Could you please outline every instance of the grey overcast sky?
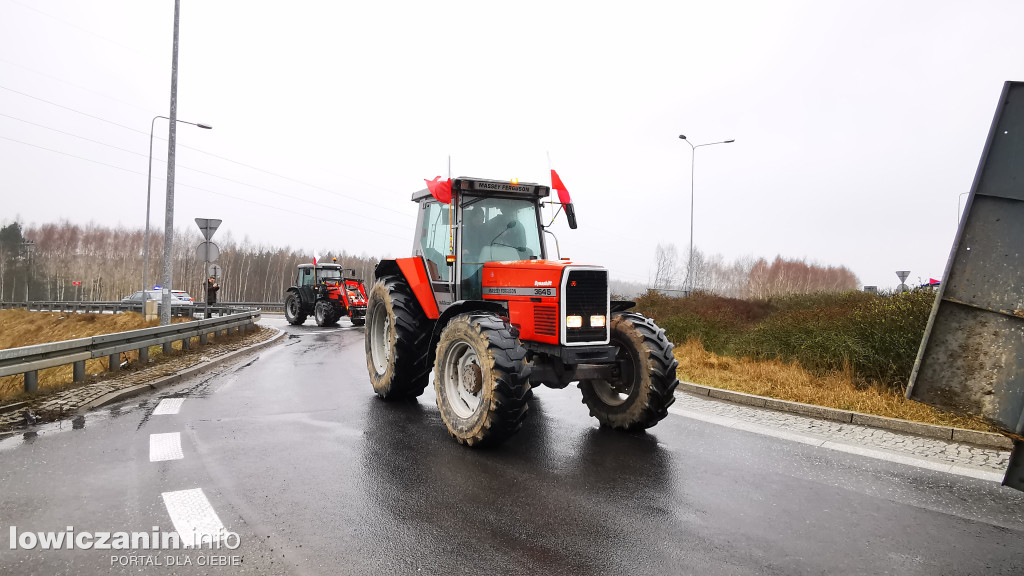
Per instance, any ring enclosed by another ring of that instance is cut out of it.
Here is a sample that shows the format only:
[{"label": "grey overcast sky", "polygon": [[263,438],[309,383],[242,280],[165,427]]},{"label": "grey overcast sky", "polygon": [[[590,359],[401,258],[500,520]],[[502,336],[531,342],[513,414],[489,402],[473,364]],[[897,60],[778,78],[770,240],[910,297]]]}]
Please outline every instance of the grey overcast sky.
[{"label": "grey overcast sky", "polygon": [[[1004,80],[1024,80],[1024,1],[887,1],[443,2],[397,2],[181,0],[178,118],[214,125],[212,132],[179,124],[175,227],[194,227],[193,217],[223,218],[218,237],[308,250],[341,249],[381,257],[409,256],[415,212],[410,196],[428,178],[446,174],[449,155],[453,174],[548,183],[548,154],[574,199],[581,228],[570,232],[562,219],[555,226],[564,256],[609,267],[614,278],[645,283],[653,274],[656,244],[674,242],[684,255],[690,238],[690,150],[678,135],[699,143],[735,138],[735,143],[697,149],[695,179],[695,243],[703,252],[725,256],[788,257],[851,268],[865,285],[896,286],[896,269],[911,269],[910,281],[941,276],[957,225],[959,195],[970,187]],[[174,0],[0,0],[0,221],[90,223],[143,227],[150,120],[168,113]],[[153,226],[163,226],[167,122],[157,120],[153,168]]]}]

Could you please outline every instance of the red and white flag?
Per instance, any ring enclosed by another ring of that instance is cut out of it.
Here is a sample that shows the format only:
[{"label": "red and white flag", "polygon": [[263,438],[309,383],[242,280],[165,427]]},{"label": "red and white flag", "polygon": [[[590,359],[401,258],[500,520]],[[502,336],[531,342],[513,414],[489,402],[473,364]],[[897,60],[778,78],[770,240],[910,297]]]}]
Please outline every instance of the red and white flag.
[{"label": "red and white flag", "polygon": [[318,251],[314,250],[313,257],[313,262],[314,266],[317,264],[320,259],[320,254],[319,256]]},{"label": "red and white flag", "polygon": [[566,187],[555,170],[551,168],[551,187],[556,190],[558,194],[559,202],[563,204],[571,204],[571,199]]}]

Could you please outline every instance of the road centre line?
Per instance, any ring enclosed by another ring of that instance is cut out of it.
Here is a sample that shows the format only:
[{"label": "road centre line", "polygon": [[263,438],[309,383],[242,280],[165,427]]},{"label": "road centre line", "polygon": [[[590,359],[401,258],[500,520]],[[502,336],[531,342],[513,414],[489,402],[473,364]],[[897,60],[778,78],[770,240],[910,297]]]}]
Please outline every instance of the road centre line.
[{"label": "road centre line", "polygon": [[152,413],[154,415],[169,415],[178,414],[185,399],[186,398],[164,398],[159,403]]},{"label": "road centre line", "polygon": [[217,541],[224,538],[227,533],[223,524],[217,515],[201,488],[162,493],[163,501],[176,531],[183,546],[188,547],[195,547]]},{"label": "road centre line", "polygon": [[766,436],[847,453],[905,465],[988,481],[1002,483],[1003,474],[952,464],[937,462],[876,449],[828,440],[823,438],[776,429],[766,426],[732,418],[673,407],[668,407],[669,412],[684,417],[713,424]]},{"label": "road centre line", "polygon": [[183,454],[181,446],[181,436],[179,432],[168,433],[150,434],[150,462],[154,462],[183,459]]}]

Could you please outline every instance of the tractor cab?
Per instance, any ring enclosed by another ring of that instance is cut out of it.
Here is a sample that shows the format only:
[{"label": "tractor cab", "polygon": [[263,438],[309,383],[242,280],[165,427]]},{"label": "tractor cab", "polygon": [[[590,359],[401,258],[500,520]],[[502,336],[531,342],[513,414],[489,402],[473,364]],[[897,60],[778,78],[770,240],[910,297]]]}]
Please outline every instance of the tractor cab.
[{"label": "tractor cab", "polygon": [[337,289],[342,280],[342,266],[335,264],[299,264],[298,269],[298,274],[295,286],[298,287],[303,303],[314,303],[318,297],[327,297],[328,293]]},{"label": "tractor cab", "polygon": [[438,297],[438,307],[443,309],[459,300],[478,300],[482,298],[483,270],[485,263],[539,260],[546,260],[546,249],[542,238],[543,228],[539,203],[550,194],[549,187],[536,184],[465,178],[453,180],[453,202],[442,204],[426,190],[415,193],[412,200],[420,204],[413,254],[424,259],[431,286]]}]

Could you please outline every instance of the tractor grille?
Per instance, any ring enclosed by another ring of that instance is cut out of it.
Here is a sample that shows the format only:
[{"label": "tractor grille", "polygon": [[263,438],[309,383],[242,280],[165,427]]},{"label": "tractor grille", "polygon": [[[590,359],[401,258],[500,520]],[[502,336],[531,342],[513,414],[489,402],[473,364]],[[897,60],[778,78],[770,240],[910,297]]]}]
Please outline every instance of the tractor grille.
[{"label": "tractor grille", "polygon": [[534,329],[536,334],[548,336],[557,336],[557,330],[558,315],[556,306],[534,306]]},{"label": "tractor grille", "polygon": [[603,342],[608,339],[607,317],[605,327],[591,328],[589,324],[591,315],[608,315],[608,283],[606,270],[569,270],[565,288],[565,316],[576,315],[583,317],[583,326],[579,328],[566,328],[566,343]]}]

